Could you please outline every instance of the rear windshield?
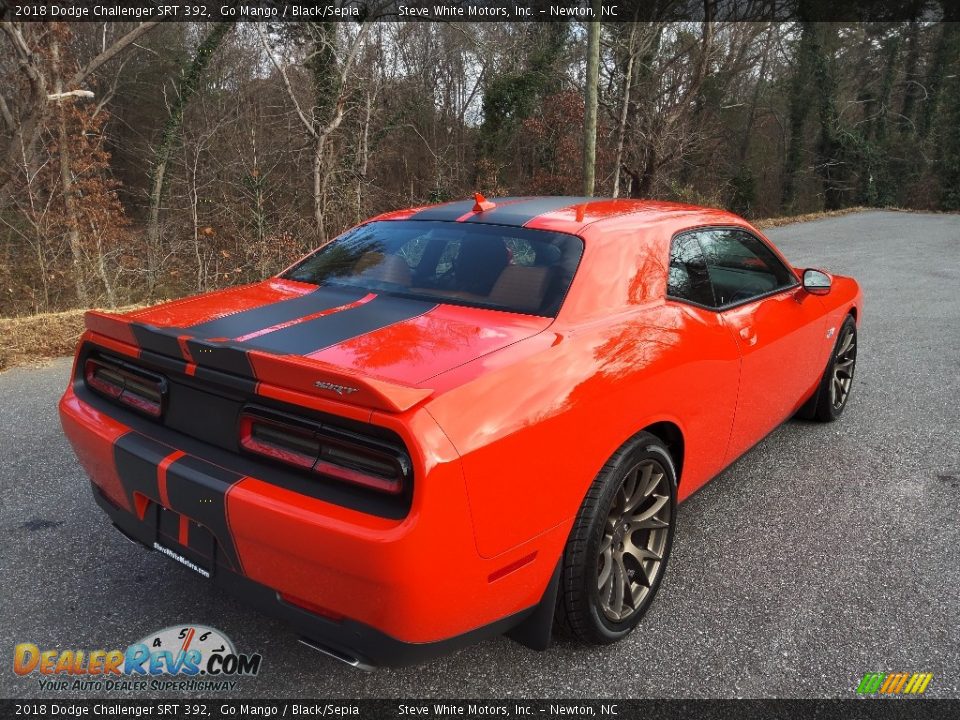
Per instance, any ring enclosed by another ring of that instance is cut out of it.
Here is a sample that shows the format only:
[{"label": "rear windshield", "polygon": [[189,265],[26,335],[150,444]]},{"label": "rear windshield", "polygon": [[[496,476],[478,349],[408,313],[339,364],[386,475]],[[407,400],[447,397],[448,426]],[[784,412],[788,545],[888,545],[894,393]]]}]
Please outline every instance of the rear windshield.
[{"label": "rear windshield", "polygon": [[284,278],[321,285],[361,288],[374,292],[544,316],[555,316],[571,283],[583,251],[582,241],[574,236],[525,228],[468,223],[421,221],[382,221],[367,224],[346,233],[322,248],[285,273]]}]

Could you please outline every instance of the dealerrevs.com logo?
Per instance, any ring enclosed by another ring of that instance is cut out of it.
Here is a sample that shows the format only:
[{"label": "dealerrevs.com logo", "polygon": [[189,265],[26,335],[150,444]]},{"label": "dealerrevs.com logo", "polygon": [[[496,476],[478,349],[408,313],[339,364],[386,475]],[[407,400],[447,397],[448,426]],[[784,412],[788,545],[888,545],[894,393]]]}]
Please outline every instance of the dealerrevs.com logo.
[{"label": "dealerrevs.com logo", "polygon": [[40,689],[48,691],[220,691],[233,690],[241,677],[257,676],[263,659],[259,653],[247,654],[237,653],[233,643],[225,634],[211,627],[190,624],[169,627],[147,636],[124,649],[64,650],[43,649],[32,643],[20,643],[14,648],[13,670],[19,676],[36,676]]}]

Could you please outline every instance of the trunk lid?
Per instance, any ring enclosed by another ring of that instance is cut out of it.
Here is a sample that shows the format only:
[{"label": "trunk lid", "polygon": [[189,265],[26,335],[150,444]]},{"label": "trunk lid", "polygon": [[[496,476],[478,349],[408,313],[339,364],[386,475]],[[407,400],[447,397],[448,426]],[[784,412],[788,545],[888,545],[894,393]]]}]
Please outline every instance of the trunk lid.
[{"label": "trunk lid", "polygon": [[86,316],[86,326],[92,332],[185,362],[188,367],[206,368],[257,381],[363,406],[395,412],[406,410],[431,396],[430,378],[541,332],[553,321],[549,318],[439,303],[348,288],[326,287],[275,279],[256,284],[224,290],[121,315],[91,311]]}]

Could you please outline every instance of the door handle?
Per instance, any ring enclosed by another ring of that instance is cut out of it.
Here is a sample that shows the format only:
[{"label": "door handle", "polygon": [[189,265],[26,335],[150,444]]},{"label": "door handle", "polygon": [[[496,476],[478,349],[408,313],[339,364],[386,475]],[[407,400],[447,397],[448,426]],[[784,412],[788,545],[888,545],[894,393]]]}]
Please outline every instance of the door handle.
[{"label": "door handle", "polygon": [[752,346],[756,344],[757,340],[757,335],[753,328],[748,326],[749,327],[744,327],[739,330],[740,337],[745,341],[748,346]]}]

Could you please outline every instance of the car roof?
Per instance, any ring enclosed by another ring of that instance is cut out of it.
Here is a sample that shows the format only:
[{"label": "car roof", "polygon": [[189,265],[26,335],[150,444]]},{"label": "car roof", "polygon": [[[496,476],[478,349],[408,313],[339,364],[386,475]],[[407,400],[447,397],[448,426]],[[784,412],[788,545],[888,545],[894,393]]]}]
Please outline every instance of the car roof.
[{"label": "car roof", "polygon": [[488,199],[495,205],[492,209],[475,211],[475,199],[460,200],[384,213],[370,220],[431,220],[524,227],[578,234],[588,225],[628,215],[641,215],[644,222],[672,219],[689,215],[696,225],[702,222],[722,222],[739,219],[725,211],[672,202],[623,198],[595,198],[571,196],[523,197],[502,197]]}]

